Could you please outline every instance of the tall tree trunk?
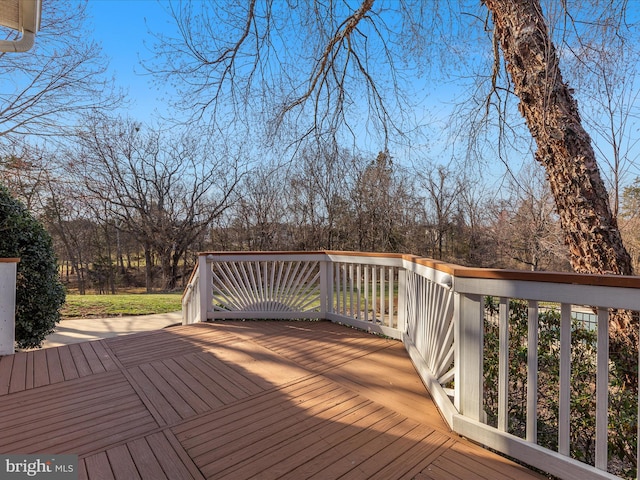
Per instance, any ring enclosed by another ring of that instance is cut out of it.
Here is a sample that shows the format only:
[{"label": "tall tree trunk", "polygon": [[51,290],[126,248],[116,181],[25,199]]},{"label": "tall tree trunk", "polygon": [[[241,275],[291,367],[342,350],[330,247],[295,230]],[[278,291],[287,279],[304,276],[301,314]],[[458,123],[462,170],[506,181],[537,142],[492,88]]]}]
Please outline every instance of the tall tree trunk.
[{"label": "tall tree trunk", "polygon": [[146,244],[144,245],[145,267],[145,277],[146,293],[153,293],[153,265],[152,254],[150,245]]},{"label": "tall tree trunk", "polygon": [[519,108],[537,145],[536,158],[545,168],[561,222],[573,269],[581,273],[593,273],[632,274],[631,259],[623,245],[617,223],[611,212],[608,195],[597,165],[590,137],[582,126],[576,102],[569,87],[563,81],[555,48],[550,38],[539,0],[484,0],[493,17],[496,36],[499,42],[520,103]]},{"label": "tall tree trunk", "polygon": [[[562,79],[557,53],[551,40],[539,0],[483,0],[492,14],[496,37],[499,42],[520,103],[519,108],[537,145],[536,159],[544,166],[561,222],[573,269],[580,273],[632,275],[631,259],[623,244],[616,220],[611,211],[608,195],[599,171],[590,137],[582,126],[576,102],[569,87]],[[637,356],[634,352],[638,342],[637,318],[630,312],[617,311],[612,313],[610,327],[611,357],[624,384],[631,389],[637,389]]]}]

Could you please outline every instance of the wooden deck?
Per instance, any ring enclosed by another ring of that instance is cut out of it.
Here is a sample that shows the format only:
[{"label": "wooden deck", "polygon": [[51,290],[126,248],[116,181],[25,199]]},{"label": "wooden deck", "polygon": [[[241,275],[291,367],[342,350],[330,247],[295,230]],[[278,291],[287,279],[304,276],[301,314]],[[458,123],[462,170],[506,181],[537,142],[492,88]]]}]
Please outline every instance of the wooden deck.
[{"label": "wooden deck", "polygon": [[211,323],[180,327],[0,357],[0,453],[70,453],[79,455],[80,478],[153,479],[275,478],[368,479],[539,479],[544,478],[474,445],[449,432],[411,364],[401,343],[326,322],[285,322],[263,321]]}]

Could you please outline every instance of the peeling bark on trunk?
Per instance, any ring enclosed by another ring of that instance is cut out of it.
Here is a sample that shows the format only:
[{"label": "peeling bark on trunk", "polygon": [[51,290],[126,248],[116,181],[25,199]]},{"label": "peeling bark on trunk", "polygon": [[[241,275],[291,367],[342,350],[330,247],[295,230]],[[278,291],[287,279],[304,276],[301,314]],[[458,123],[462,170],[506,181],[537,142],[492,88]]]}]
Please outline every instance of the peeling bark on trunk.
[{"label": "peeling bark on trunk", "polygon": [[632,274],[631,259],[623,244],[616,220],[612,214],[607,193],[597,165],[590,137],[582,126],[576,102],[569,87],[563,82],[556,51],[550,39],[547,26],[538,0],[484,0],[485,4],[492,13],[495,29],[517,96],[520,100],[519,108],[537,145],[536,159],[545,167],[560,218],[573,269],[578,273],[617,274]]},{"label": "peeling bark on trunk", "polygon": [[[623,244],[616,220],[611,211],[608,195],[598,168],[590,137],[582,126],[576,102],[569,87],[563,81],[555,48],[550,38],[539,0],[483,0],[492,14],[496,36],[500,44],[516,94],[520,100],[519,109],[537,145],[536,158],[545,168],[569,251],[573,269],[580,273],[633,275],[631,259]],[[627,389],[637,390],[637,356],[638,334],[637,316],[628,311],[612,311],[610,317],[610,358],[616,366],[616,373]]]}]

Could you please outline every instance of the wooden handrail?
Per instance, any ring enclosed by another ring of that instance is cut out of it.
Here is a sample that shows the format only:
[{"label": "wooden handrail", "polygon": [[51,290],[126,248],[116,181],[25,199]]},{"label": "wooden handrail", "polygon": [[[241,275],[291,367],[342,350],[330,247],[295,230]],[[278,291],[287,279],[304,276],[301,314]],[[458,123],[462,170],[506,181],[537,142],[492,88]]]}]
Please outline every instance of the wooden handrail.
[{"label": "wooden handrail", "polygon": [[202,252],[198,255],[210,255],[214,256],[229,255],[247,256],[252,255],[276,256],[285,255],[338,255],[356,257],[381,258],[401,259],[438,270],[456,277],[467,278],[505,280],[516,280],[580,285],[607,286],[634,288],[640,288],[640,276],[629,276],[606,274],[583,274],[567,272],[549,272],[470,267],[463,266],[409,254],[370,252],[353,252],[325,250],[317,251],[224,251]]}]

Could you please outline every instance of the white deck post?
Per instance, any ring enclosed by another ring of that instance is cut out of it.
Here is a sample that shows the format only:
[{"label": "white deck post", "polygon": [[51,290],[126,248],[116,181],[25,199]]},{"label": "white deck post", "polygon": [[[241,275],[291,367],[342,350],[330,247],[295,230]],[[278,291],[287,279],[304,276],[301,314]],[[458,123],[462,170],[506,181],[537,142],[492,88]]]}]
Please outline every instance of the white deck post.
[{"label": "white deck post", "polygon": [[461,294],[456,293],[454,298],[455,344],[455,364],[456,368],[455,393],[455,407],[462,414],[470,419],[478,421],[482,421],[483,375],[483,297],[479,295]]},{"label": "white deck post", "polygon": [[212,302],[212,289],[211,285],[212,281],[211,267],[208,260],[209,260],[208,255],[200,255],[198,261],[199,263],[198,267],[199,271],[199,295],[200,293],[199,303],[200,307],[199,322],[206,322],[208,318],[208,311]]},{"label": "white deck post", "polygon": [[320,315],[323,320],[326,320],[329,309],[329,300],[330,284],[332,289],[331,274],[331,270],[332,262],[324,260],[320,262]]},{"label": "white deck post", "polygon": [[396,328],[404,333],[407,331],[406,307],[407,303],[407,273],[404,268],[400,268],[398,272],[398,295],[397,318],[397,323]]},{"label": "white deck post", "polygon": [[10,355],[15,353],[15,313],[16,291],[16,282],[17,264],[20,259],[12,258],[7,259],[0,259],[0,355]]}]

